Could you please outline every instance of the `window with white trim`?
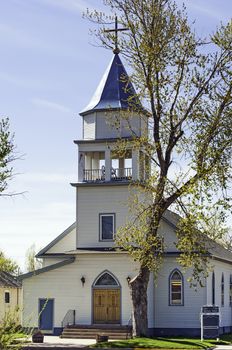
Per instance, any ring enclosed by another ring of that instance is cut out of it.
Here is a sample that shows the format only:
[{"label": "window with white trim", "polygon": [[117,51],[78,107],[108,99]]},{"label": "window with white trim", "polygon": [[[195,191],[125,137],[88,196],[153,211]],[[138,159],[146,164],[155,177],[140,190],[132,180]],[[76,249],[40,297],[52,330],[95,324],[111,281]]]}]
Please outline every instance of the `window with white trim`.
[{"label": "window with white trim", "polygon": [[100,224],[100,240],[108,241],[112,241],[114,237],[115,227],[115,214],[111,213],[107,214],[99,214]]},{"label": "window with white trim", "polygon": [[183,280],[182,275],[178,270],[174,270],[171,274],[169,280],[170,287],[169,285],[170,291],[170,298],[169,303],[170,301],[170,305],[183,305]]}]

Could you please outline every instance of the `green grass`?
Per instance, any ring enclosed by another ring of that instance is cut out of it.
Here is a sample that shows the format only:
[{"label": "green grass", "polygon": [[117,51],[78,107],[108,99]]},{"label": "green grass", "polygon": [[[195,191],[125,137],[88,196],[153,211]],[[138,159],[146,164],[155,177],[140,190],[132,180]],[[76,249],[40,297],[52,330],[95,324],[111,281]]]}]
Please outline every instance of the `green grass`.
[{"label": "green grass", "polygon": [[223,344],[228,345],[232,343],[232,333],[228,333],[230,334],[225,334],[221,336],[220,337],[220,341],[223,341]]},{"label": "green grass", "polygon": [[217,342],[214,340],[206,341],[202,342],[198,339],[182,338],[175,337],[171,338],[164,338],[159,337],[155,338],[135,338],[131,339],[100,343],[93,345],[90,347],[105,348],[145,348],[150,349],[148,348],[157,349],[202,349],[213,348],[217,344],[229,344],[228,341],[223,341]]}]

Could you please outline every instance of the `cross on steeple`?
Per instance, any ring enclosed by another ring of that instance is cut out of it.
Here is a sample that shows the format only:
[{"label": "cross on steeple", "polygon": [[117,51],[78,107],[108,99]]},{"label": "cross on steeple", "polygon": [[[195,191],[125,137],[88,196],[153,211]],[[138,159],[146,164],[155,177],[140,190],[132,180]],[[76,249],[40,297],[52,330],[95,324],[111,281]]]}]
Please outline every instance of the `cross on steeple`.
[{"label": "cross on steeple", "polygon": [[115,40],[115,46],[114,51],[113,49],[114,54],[118,54],[120,51],[118,47],[118,32],[121,31],[125,31],[130,29],[126,28],[118,28],[118,20],[116,15],[115,17],[115,28],[110,30],[111,29],[107,30],[104,30],[104,32],[115,32],[115,37],[114,42]]}]

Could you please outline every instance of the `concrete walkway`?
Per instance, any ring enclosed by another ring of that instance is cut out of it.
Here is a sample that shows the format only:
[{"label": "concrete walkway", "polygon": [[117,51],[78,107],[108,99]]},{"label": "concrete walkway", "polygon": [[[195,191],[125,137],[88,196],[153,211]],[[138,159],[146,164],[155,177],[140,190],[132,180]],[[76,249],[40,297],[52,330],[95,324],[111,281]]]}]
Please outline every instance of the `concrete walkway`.
[{"label": "concrete walkway", "polygon": [[[87,347],[89,345],[94,344],[96,343],[95,339],[63,339],[57,336],[44,336],[44,342],[42,343],[31,343],[27,344],[22,348],[25,350],[32,350],[39,349],[43,350],[52,349],[65,349],[74,350]],[[27,340],[31,341],[31,337]]]},{"label": "concrete walkway", "polygon": [[[53,349],[60,350],[74,350],[82,348],[82,349],[85,348],[90,345],[96,343],[95,339],[63,339],[57,336],[44,336],[44,343],[31,343],[23,347],[24,350],[49,350]],[[232,350],[232,345],[218,345],[217,347],[216,345],[216,350]],[[29,338],[30,342],[31,338]]]}]

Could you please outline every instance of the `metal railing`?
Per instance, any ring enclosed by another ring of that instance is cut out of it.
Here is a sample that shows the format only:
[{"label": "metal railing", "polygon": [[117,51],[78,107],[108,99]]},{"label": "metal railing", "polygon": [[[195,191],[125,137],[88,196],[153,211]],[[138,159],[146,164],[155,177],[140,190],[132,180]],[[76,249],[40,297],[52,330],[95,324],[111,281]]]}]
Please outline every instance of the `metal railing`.
[{"label": "metal railing", "polygon": [[84,169],[84,174],[83,178],[85,182],[102,181],[106,180],[105,179],[105,173],[104,169],[100,169],[88,170]]},{"label": "metal railing", "polygon": [[132,178],[132,168],[112,168],[111,173],[111,180],[115,181],[126,180],[131,180]]},{"label": "metal railing", "polygon": [[76,319],[76,310],[68,310],[65,315],[61,323],[61,324],[63,328],[69,325],[75,325]]},{"label": "metal railing", "polygon": [[[85,168],[83,171],[83,181],[86,182],[92,182],[105,181],[105,167],[103,167],[100,169],[86,170]],[[132,168],[111,168],[111,180],[114,181],[131,180],[132,178]]]}]

